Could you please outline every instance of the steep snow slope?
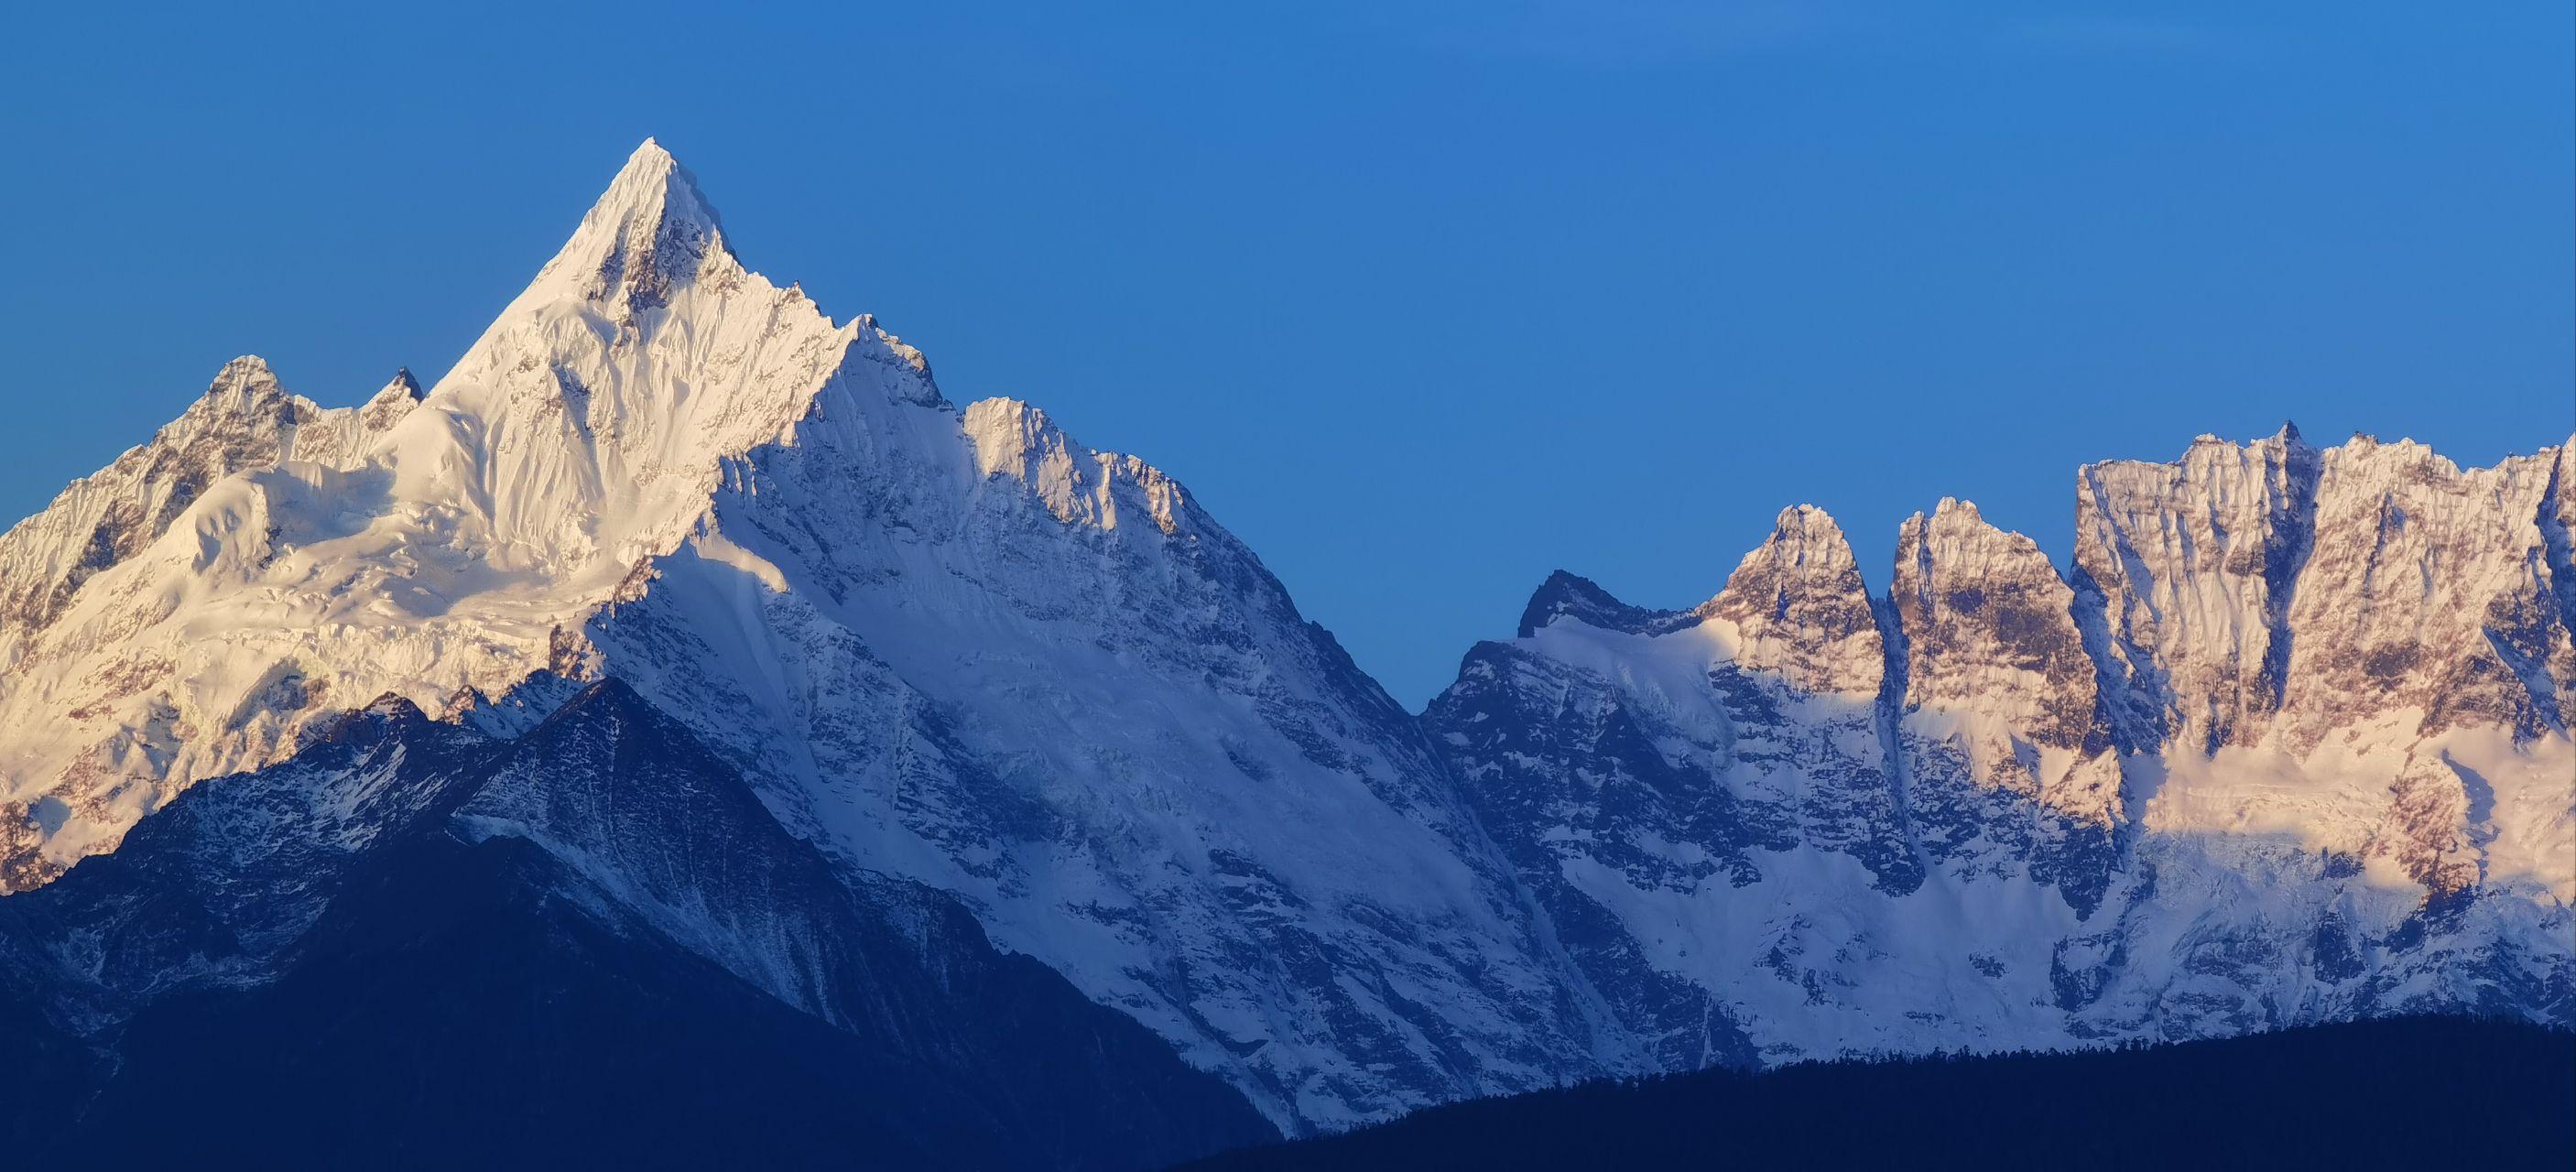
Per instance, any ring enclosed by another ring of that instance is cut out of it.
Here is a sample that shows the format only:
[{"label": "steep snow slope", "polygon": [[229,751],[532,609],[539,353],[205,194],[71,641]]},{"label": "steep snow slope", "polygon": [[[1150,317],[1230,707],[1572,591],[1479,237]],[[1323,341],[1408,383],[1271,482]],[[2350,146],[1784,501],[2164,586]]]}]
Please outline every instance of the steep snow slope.
[{"label": "steep snow slope", "polygon": [[1792,509],[1716,600],[1691,612],[1647,612],[1563,574],[1540,589],[1515,641],[1480,645],[1426,717],[1477,810],[1586,961],[1642,962],[1626,982],[1598,962],[1586,967],[1634,1029],[1670,1039],[1700,1004],[1668,984],[1686,981],[1764,1057],[2198,1036],[2401,1010],[2495,1011],[2562,1023],[2575,1019],[2576,767],[2561,699],[2569,685],[2566,449],[2466,473],[2417,446],[2356,443],[2321,454],[2287,433],[2241,448],[2204,440],[2178,465],[2098,465],[2079,477],[2084,538],[2071,584],[2028,539],[1996,530],[1955,500],[1903,526],[1891,593],[1873,616],[1839,533],[1814,510]]},{"label": "steep snow slope", "polygon": [[913,363],[867,356],[834,377],[792,443],[757,452],[736,468],[686,548],[651,563],[639,594],[590,627],[589,656],[656,698],[771,787],[773,805],[851,860],[962,893],[1004,945],[1045,959],[1090,993],[1155,1025],[1200,1066],[1230,1071],[1283,1126],[1338,1125],[1457,1095],[1551,1083],[1570,1071],[1633,1066],[1621,1034],[1607,1029],[1466,809],[1412,721],[1294,606],[1259,561],[1147,464],[1081,447],[1025,404],[993,400],[952,412]]}]

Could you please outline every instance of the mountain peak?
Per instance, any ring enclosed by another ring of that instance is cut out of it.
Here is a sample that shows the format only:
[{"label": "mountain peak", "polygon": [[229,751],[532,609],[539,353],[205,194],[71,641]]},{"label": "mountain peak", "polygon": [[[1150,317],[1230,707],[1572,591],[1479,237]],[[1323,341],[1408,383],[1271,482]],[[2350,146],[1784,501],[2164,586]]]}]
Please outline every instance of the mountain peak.
[{"label": "mountain peak", "polygon": [[386,384],[359,408],[360,417],[369,431],[381,431],[391,426],[425,398],[425,392],[411,371],[402,366]]},{"label": "mountain peak", "polygon": [[1774,529],[1761,545],[1743,557],[1720,594],[1698,607],[1699,613],[1725,615],[1777,609],[1782,590],[1817,591],[1866,597],[1849,542],[1840,527],[1824,509],[1811,504],[1797,504],[1784,509],[1776,516]]},{"label": "mountain peak", "polygon": [[629,156],[600,202],[601,206],[610,205],[622,193],[683,191],[712,221],[714,209],[706,207],[693,175],[666,149],[649,136]]},{"label": "mountain peak", "polygon": [[1802,566],[1813,565],[1829,571],[1842,569],[1856,564],[1844,532],[1825,509],[1811,504],[1799,504],[1783,509],[1775,520],[1774,531],[1761,548],[1746,557],[1748,562],[1758,558]]},{"label": "mountain peak", "polygon": [[256,355],[242,355],[228,361],[220,370],[207,389],[209,395],[226,390],[277,382],[274,372],[264,359]]},{"label": "mountain peak", "polygon": [[1625,603],[1590,580],[1561,569],[1553,572],[1532,596],[1519,623],[1517,637],[1527,639],[1560,617],[1571,617],[1595,628],[1641,633],[1653,627],[1661,614]]},{"label": "mountain peak", "polygon": [[[693,174],[654,139],[648,137],[631,154],[601,199],[600,206],[636,202],[633,197],[641,195],[714,226],[715,210],[707,204]],[[667,199],[674,193],[686,197],[678,200]]]},{"label": "mountain peak", "polygon": [[690,283],[708,265],[739,266],[724,240],[719,215],[699,189],[694,176],[655,140],[648,138],[634,151],[561,250],[543,269],[531,294],[541,289],[632,312],[665,304],[674,286]]},{"label": "mountain peak", "polygon": [[398,367],[394,375],[384,387],[372,398],[371,402],[398,400],[418,402],[426,396],[415,375],[406,367]]},{"label": "mountain peak", "polygon": [[1945,495],[1931,513],[1916,513],[1899,527],[1897,570],[1902,577],[1910,566],[1929,558],[1949,562],[1963,557],[1990,560],[1998,557],[2019,560],[2035,557],[2046,560],[2035,540],[2020,532],[2003,528],[1986,518],[1972,501]]},{"label": "mountain peak", "polygon": [[245,412],[290,418],[293,408],[288,393],[270,366],[259,356],[243,355],[227,362],[210,383],[196,406],[187,414],[192,418],[210,412],[217,416],[234,416]]},{"label": "mountain peak", "polygon": [[1844,532],[1822,508],[1801,504],[1781,511],[1771,536],[1742,559],[1719,594],[1697,609],[1700,616],[1734,622],[1742,640],[1736,658],[1747,666],[1778,672],[1796,688],[1856,694],[1875,689],[1884,663],[1872,603]]}]

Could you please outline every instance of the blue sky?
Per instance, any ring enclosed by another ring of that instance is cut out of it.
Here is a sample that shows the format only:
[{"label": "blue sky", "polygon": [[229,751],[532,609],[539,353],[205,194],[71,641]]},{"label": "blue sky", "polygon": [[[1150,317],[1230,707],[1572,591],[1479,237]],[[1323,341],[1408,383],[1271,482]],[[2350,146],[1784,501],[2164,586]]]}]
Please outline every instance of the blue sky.
[{"label": "blue sky", "polygon": [[0,217],[13,235],[0,307],[8,418],[0,512],[21,516],[179,411],[231,355],[261,353],[293,388],[329,405],[359,401],[401,364],[435,379],[560,241],[636,142],[656,135],[698,173],[749,263],[845,316],[868,311],[928,352],[950,398],[1027,397],[1092,445],[1139,453],[1182,478],[1403,701],[1427,699],[1475,638],[1507,636],[1530,589],[1561,565],[1642,604],[1685,606],[1712,594],[1784,504],[1812,500],[1842,520],[1879,588],[1902,517],[1958,494],[2066,558],[2078,462],[2176,456],[2195,433],[2413,436],[2476,464],[2562,440],[2576,424],[2576,100],[2567,3],[2403,4],[1134,4],[1082,15],[1056,7],[418,6],[404,15],[298,8],[17,12],[0,54]]}]

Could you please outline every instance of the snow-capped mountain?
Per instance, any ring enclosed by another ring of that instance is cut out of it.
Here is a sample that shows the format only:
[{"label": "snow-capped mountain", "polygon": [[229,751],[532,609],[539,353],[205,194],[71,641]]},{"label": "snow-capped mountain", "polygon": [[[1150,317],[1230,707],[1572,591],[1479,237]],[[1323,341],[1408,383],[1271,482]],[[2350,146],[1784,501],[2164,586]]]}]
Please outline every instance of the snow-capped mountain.
[{"label": "snow-capped mountain", "polygon": [[176,608],[131,574],[83,592],[93,579],[145,555],[203,495],[237,473],[264,473],[291,459],[332,473],[350,468],[421,398],[420,388],[405,369],[360,409],[326,409],[284,390],[262,360],[249,356],[226,364],[204,396],[145,445],[130,450],[105,469],[70,485],[47,509],[0,536],[0,664],[9,682],[0,688],[1,764],[11,782],[0,810],[0,891],[28,886],[56,873],[64,861],[114,843],[114,835],[162,798],[157,784],[196,731],[145,694],[154,680],[180,668],[178,657],[160,658],[128,641],[119,620]]},{"label": "snow-capped mountain", "polygon": [[[1507,864],[1474,823],[1422,732],[1179,486],[1140,460],[1083,449],[1024,403],[948,404],[919,353],[863,318],[836,325],[803,295],[744,269],[688,173],[650,142],[637,152],[561,251],[416,407],[366,409],[383,427],[355,456],[309,463],[278,441],[217,445],[221,476],[111,482],[108,492],[157,502],[60,604],[15,628],[0,710],[20,888],[114,844],[145,815],[204,779],[293,761],[314,730],[386,695],[501,737],[519,734],[584,679],[619,678],[741,771],[777,819],[851,873],[917,881],[961,897],[1000,946],[1044,961],[1092,998],[1146,1022],[1199,1068],[1221,1071],[1280,1126],[1340,1125],[1459,1095],[1526,1088],[1636,1064],[1608,1011],[1562,975],[1565,960]],[[81,532],[80,490],[14,535],[57,564]],[[132,461],[155,469],[208,446],[186,420]],[[190,419],[239,411],[232,372]]]},{"label": "snow-capped mountain", "polygon": [[2029,539],[1997,530],[1957,500],[1903,524],[1890,594],[1873,608],[1840,530],[1813,508],[1791,509],[1712,601],[1686,613],[1636,609],[1567,574],[1542,586],[1515,640],[1480,645],[1426,717],[1470,800],[1560,925],[1589,925],[1577,954],[1642,959],[1655,994],[1613,998],[1633,1025],[1667,1038],[1691,1024],[1672,977],[1704,994],[1765,1058],[2195,1037],[2397,1011],[2505,1013],[2564,1024],[2576,1015],[2576,754],[2569,746],[2571,461],[2566,447],[2466,472],[2417,445],[2360,440],[2320,453],[2291,431],[2245,446],[2203,438],[2179,464],[2097,464],[2079,474],[2081,548],[2063,576]]},{"label": "snow-capped mountain", "polygon": [[[647,141],[553,259],[435,386],[400,377],[360,408],[322,410],[243,358],[176,422],[0,539],[0,883],[0,1015],[108,1105],[213,1069],[183,1039],[293,1020],[306,1000],[405,985],[429,938],[384,939],[380,916],[507,927],[438,943],[629,1008],[711,997],[779,1062],[851,1062],[918,1095],[857,1126],[932,1151],[952,1135],[1007,1129],[1074,1164],[1183,1155],[1259,1131],[1333,1129],[1438,1101],[1597,1076],[1869,1051],[2178,1037],[2427,1006],[2570,1020],[2576,584],[2567,450],[2464,473],[2415,445],[2199,444],[2181,464],[2086,468],[2072,569],[1954,501],[1905,524],[1890,592],[1874,595],[1832,518],[1797,507],[1708,603],[1686,612],[1638,609],[1560,573],[1422,716],[1397,706],[1179,484],[1139,459],[1082,447],[1025,402],[950,403],[917,349],[746,268],[690,175]],[[513,989],[469,983],[440,1010],[495,1021],[525,1008]],[[598,966],[645,974],[603,993]]]}]

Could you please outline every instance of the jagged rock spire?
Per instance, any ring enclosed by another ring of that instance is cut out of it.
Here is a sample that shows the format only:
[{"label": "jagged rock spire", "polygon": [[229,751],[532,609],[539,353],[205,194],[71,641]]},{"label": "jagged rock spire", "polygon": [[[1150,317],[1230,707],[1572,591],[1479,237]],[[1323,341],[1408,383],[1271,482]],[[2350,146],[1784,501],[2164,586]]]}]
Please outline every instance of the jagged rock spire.
[{"label": "jagged rock spire", "polygon": [[1770,538],[1743,559],[1721,592],[1698,610],[1701,615],[1733,622],[1744,639],[1739,658],[1749,667],[1780,671],[1794,686],[1821,691],[1876,694],[1884,671],[1883,648],[1868,592],[1845,534],[1823,508],[1802,504],[1781,511]]}]

